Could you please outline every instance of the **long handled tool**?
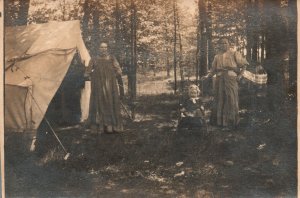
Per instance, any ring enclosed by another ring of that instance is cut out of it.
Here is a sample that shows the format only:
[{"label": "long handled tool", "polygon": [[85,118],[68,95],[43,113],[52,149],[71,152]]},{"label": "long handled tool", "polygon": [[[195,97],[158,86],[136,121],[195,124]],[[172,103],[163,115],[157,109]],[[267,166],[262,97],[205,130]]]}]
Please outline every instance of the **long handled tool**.
[{"label": "long handled tool", "polygon": [[132,117],[123,103],[120,101],[121,105],[128,116],[130,120],[134,121]]},{"label": "long handled tool", "polygon": [[64,157],[64,160],[67,160],[69,158],[70,154],[71,153],[67,152],[66,148],[64,147],[61,141],[58,137],[54,130],[50,124],[47,118],[46,117],[44,118],[50,129],[57,140],[66,154]]},{"label": "long handled tool", "polygon": [[139,122],[143,120],[144,116],[143,116],[139,119],[137,119],[135,115],[135,117],[132,116],[126,107],[122,102],[123,101],[120,101],[121,105],[123,108],[125,112],[129,118],[132,122]]},{"label": "long handled tool", "polygon": [[201,92],[203,93],[204,91],[203,87],[204,89],[203,83],[204,85],[204,79],[200,79]]}]

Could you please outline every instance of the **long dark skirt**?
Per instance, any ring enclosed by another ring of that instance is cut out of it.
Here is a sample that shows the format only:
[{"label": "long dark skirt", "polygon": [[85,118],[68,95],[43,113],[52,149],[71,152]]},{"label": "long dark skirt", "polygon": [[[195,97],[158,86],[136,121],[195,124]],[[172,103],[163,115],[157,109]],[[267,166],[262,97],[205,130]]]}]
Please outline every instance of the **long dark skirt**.
[{"label": "long dark skirt", "polygon": [[238,86],[237,77],[235,76],[230,76],[226,73],[222,75],[217,77],[216,80],[214,92],[215,97],[215,101],[213,110],[212,115],[212,119],[217,125],[222,126],[226,126],[230,125],[233,126],[237,126],[239,122],[239,105]]}]

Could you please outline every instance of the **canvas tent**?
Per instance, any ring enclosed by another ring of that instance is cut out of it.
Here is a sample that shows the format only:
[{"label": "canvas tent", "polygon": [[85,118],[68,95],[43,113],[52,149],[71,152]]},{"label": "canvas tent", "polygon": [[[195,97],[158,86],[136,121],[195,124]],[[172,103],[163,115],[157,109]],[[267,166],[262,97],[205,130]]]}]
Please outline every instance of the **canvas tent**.
[{"label": "canvas tent", "polygon": [[90,58],[88,51],[85,46],[81,36],[80,25],[80,21],[67,21],[65,22],[51,22],[43,24],[34,24],[26,26],[12,27],[5,28],[5,127],[6,131],[22,132],[27,131],[35,131],[41,122],[50,103],[63,80],[74,56],[77,50],[83,64],[88,65]]}]

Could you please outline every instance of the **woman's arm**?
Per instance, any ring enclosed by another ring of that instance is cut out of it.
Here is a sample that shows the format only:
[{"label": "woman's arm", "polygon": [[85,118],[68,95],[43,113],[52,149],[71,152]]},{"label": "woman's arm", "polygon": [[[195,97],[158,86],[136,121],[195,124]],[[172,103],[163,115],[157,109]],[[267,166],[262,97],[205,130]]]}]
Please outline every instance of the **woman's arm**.
[{"label": "woman's arm", "polygon": [[249,64],[247,60],[238,52],[235,52],[234,55],[235,60],[238,67],[239,69],[240,67],[240,70],[238,74],[238,81],[242,76],[243,74],[246,69],[246,68]]},{"label": "woman's arm", "polygon": [[203,80],[211,77],[216,73],[217,63],[216,57],[215,55],[213,62],[212,61],[212,66],[210,70],[208,71],[207,75],[202,77],[201,80]]},{"label": "woman's arm", "polygon": [[89,62],[88,66],[86,68],[85,66],[84,77],[86,80],[92,80],[90,79],[91,77],[91,73],[93,72],[94,66],[94,62],[92,58]]},{"label": "woman's arm", "polygon": [[113,55],[112,59],[113,57],[113,67],[116,73],[116,74],[121,76],[122,74],[122,70],[119,63],[115,57]]},{"label": "woman's arm", "polygon": [[236,63],[238,67],[242,69],[243,72],[246,68],[248,64],[249,66],[248,60],[247,62],[246,58],[243,57],[239,52],[235,52],[234,54]]}]

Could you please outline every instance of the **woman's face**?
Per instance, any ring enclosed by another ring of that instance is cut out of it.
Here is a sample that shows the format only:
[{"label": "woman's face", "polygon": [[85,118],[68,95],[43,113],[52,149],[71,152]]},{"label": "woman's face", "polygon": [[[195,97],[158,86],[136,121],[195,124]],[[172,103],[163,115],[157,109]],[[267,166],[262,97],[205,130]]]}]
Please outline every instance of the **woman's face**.
[{"label": "woman's face", "polygon": [[227,39],[221,39],[219,43],[220,49],[223,51],[227,51],[229,48],[229,43]]},{"label": "woman's face", "polygon": [[102,43],[100,46],[99,50],[100,52],[100,54],[107,54],[108,52],[108,47],[106,43]]}]

